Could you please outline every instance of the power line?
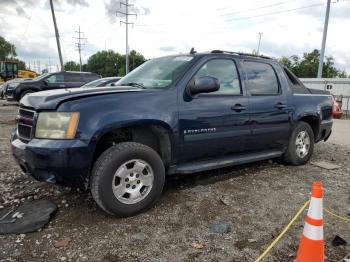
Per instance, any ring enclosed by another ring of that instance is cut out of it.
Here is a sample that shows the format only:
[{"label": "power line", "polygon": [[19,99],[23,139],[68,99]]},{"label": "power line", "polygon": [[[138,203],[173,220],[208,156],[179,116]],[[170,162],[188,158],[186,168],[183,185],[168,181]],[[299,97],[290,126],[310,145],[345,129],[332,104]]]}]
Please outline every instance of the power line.
[{"label": "power line", "polygon": [[305,6],[303,6],[298,8],[290,9],[274,12],[266,13],[258,15],[250,16],[246,17],[242,17],[227,19],[225,20],[226,22],[231,21],[242,20],[249,19],[266,16],[275,15],[283,13],[290,12],[298,10],[310,8],[311,7],[322,6],[325,4],[323,3],[321,4],[316,4]]},{"label": "power line", "polygon": [[77,39],[78,42],[75,43],[75,45],[79,54],[80,68],[80,72],[82,71],[82,67],[81,52],[84,45],[81,41],[82,40],[86,40],[86,38],[85,37],[81,37],[81,35],[85,32],[81,32],[80,29],[80,25],[78,31],[76,31],[74,32],[78,34],[78,37],[72,37],[76,39]]},{"label": "power line", "polygon": [[128,19],[130,17],[128,16],[133,16],[137,17],[137,14],[135,13],[129,13],[129,7],[134,6],[130,4],[129,5],[128,0],[125,0],[125,2],[120,2],[120,8],[122,8],[122,6],[125,6],[125,12],[118,11],[116,12],[116,16],[118,16],[118,14],[124,15],[125,17],[125,21],[121,21],[119,22],[125,24],[126,28],[126,67],[125,74],[128,74],[129,70],[129,55],[128,36],[128,27],[130,24],[132,25],[135,23],[130,23]]},{"label": "power line", "polygon": [[288,1],[280,2],[272,4],[267,5],[254,8],[242,10],[228,13],[224,14],[222,14],[222,16],[233,15],[233,14],[244,13],[257,10],[264,9],[271,7],[277,6],[292,2],[294,2],[297,0],[290,0]]}]

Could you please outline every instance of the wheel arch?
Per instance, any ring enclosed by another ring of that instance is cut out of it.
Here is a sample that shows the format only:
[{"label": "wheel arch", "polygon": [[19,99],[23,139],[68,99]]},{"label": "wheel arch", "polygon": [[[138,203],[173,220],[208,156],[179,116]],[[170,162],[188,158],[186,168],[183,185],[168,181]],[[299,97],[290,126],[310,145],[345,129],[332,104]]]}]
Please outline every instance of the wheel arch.
[{"label": "wheel arch", "polygon": [[319,133],[320,122],[320,118],[318,115],[314,114],[304,114],[306,115],[302,115],[298,118],[298,122],[305,122],[308,124],[309,124],[313,131],[314,137],[314,138],[316,141]]},{"label": "wheel arch", "polygon": [[105,150],[111,146],[121,142],[137,142],[148,146],[155,150],[160,156],[165,166],[169,165],[171,161],[173,153],[173,134],[169,125],[163,121],[155,120],[151,121],[147,120],[148,121],[139,121],[131,123],[111,125],[102,129],[94,135],[95,138],[93,144],[93,159],[91,168],[97,159]]}]

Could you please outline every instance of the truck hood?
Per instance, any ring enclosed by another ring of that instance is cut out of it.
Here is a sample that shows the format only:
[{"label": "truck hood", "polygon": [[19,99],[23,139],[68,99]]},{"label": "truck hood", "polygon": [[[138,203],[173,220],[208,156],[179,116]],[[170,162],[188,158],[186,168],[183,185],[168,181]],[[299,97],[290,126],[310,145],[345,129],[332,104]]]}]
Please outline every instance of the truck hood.
[{"label": "truck hood", "polygon": [[77,88],[63,89],[43,91],[30,94],[23,97],[20,102],[20,106],[30,107],[36,110],[52,110],[56,109],[59,105],[65,101],[78,99],[84,97],[97,96],[120,93],[131,92],[143,91],[144,90],[136,87],[124,86],[120,86],[116,87],[100,88],[102,87],[94,88]]}]

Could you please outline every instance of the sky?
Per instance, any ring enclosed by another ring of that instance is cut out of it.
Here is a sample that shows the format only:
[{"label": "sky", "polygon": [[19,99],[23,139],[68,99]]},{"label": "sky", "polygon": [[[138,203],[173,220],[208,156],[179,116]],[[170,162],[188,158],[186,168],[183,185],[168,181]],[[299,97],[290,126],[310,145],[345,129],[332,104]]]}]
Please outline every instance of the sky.
[{"label": "sky", "polygon": [[[320,48],[327,0],[218,0],[214,1],[204,0],[129,0],[131,13],[136,13],[138,17],[130,16],[128,21],[133,23],[129,28],[129,48],[141,52],[147,59],[165,55],[189,52],[192,47],[197,51],[224,50],[250,52],[257,49],[259,33],[262,33],[260,54],[276,57],[298,55]],[[80,61],[75,45],[79,25],[85,39],[82,54],[83,64],[93,54],[98,51],[110,49],[125,55],[125,26],[122,22],[125,18],[122,14],[116,15],[117,11],[125,12],[124,6],[117,0],[53,0],[60,37],[64,61]],[[58,56],[49,0],[0,0],[0,35],[16,45],[18,57],[29,64],[36,71],[39,63],[41,69],[51,64],[50,71],[57,70]],[[332,0],[325,56],[334,56],[337,69],[350,71],[350,0]]]}]

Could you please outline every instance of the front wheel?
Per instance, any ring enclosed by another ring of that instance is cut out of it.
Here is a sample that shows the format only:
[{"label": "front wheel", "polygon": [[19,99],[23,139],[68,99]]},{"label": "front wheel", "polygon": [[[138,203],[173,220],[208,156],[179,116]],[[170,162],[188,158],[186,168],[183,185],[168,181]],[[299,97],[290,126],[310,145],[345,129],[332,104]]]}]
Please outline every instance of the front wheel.
[{"label": "front wheel", "polygon": [[122,216],[130,216],[150,208],[161,193],[164,185],[165,177],[165,171],[163,163],[158,154],[151,148],[142,144],[131,142],[124,142],[111,147],[107,150],[99,157],[94,166],[91,177],[91,193],[98,206],[108,213],[113,215]]},{"label": "front wheel", "polygon": [[314,134],[312,129],[308,123],[304,122],[299,122],[294,129],[290,137],[289,145],[286,151],[283,156],[284,161],[292,165],[302,165],[308,162],[312,155],[314,147]]}]

